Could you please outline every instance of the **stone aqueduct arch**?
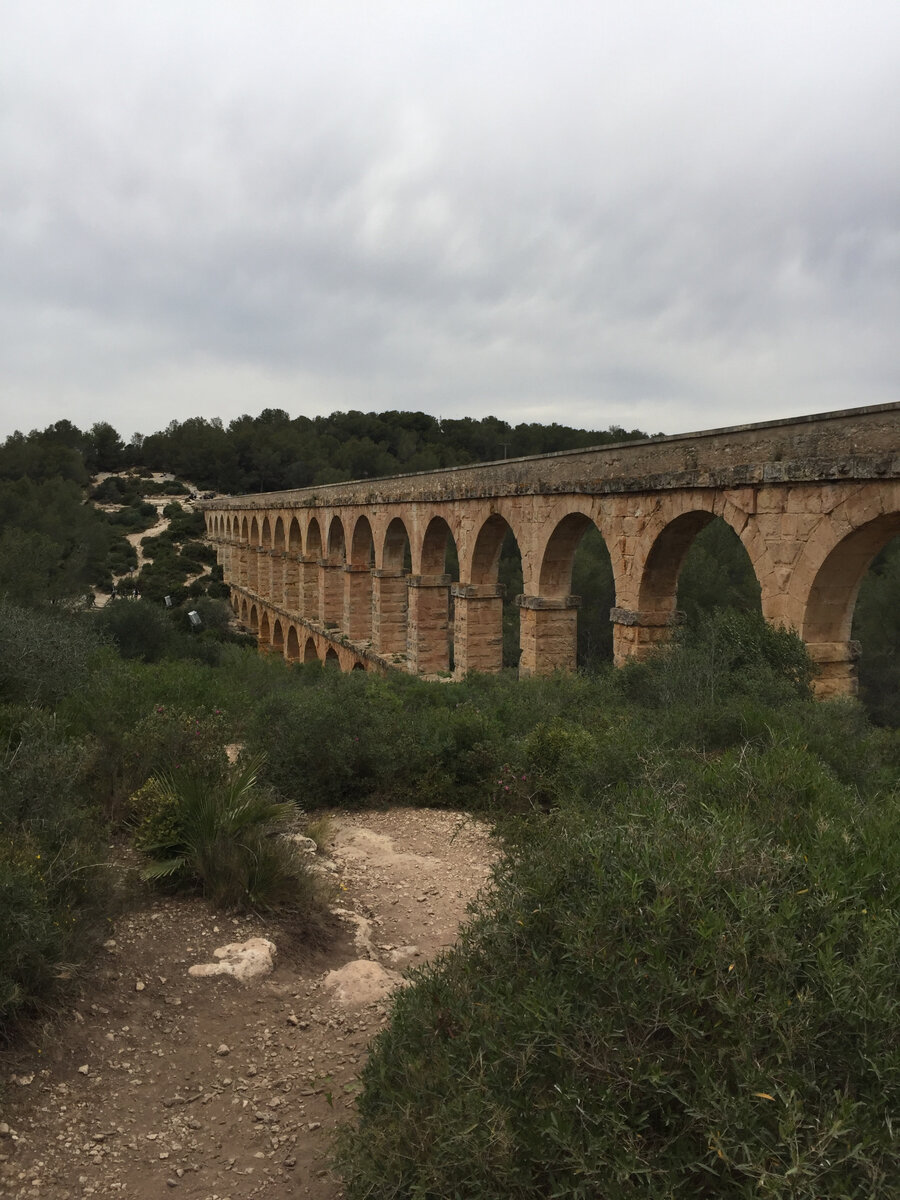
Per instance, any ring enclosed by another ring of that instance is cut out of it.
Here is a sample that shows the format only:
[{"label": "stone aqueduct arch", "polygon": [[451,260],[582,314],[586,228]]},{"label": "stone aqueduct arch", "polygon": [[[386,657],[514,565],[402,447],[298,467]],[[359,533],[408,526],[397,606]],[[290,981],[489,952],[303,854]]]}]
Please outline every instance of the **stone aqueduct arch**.
[{"label": "stone aqueduct arch", "polygon": [[[841,412],[433,472],[204,502],[208,536],[216,546],[236,615],[259,635],[261,646],[292,660],[338,661],[342,669],[395,667],[431,677],[456,672],[500,670],[502,599],[497,572],[503,539],[511,532],[521,553],[523,584],[520,606],[521,674],[574,669],[577,598],[571,594],[572,564],[579,540],[593,524],[610,552],[617,601],[612,611],[615,662],[644,656],[672,634],[679,569],[695,536],[710,521],[720,516],[741,539],[758,580],[766,619],[800,631],[820,669],[816,687],[822,696],[855,690],[850,624],[860,582],[874,555],[900,531],[900,403]],[[446,548],[453,540],[460,574],[456,581],[446,571]]]}]

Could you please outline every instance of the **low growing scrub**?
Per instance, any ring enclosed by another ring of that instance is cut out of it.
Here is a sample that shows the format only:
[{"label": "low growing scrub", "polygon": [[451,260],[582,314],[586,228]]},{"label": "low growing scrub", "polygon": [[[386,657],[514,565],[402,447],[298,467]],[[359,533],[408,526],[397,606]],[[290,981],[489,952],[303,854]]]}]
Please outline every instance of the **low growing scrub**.
[{"label": "low growing scrub", "polygon": [[0,979],[0,1039],[7,1038],[16,1022],[45,1008],[74,976],[76,967],[94,943],[113,904],[115,878],[106,861],[105,842],[97,812],[86,801],[84,784],[89,755],[86,744],[67,738],[54,714],[32,704],[0,705]]},{"label": "low growing scrub", "polygon": [[259,758],[252,758],[221,770],[198,763],[174,767],[170,772],[155,774],[134,797],[139,821],[135,843],[151,860],[143,872],[144,879],[199,891],[215,906],[231,909],[308,909],[319,904],[317,881],[291,841],[279,835],[296,810],[290,805],[278,803],[258,784]]},{"label": "low growing scrub", "polygon": [[12,834],[0,828],[0,943],[0,1040],[7,1039],[18,1022],[47,1008],[75,977],[78,965],[103,934],[108,914],[112,912],[112,876],[102,854],[99,859],[88,843],[72,839],[57,840],[22,831]]},{"label": "low growing scrub", "polygon": [[413,976],[364,1070],[358,1127],[344,1131],[340,1152],[350,1200],[435,1196],[534,1198],[644,1197],[653,1200],[847,1197],[889,1200],[900,1177],[900,1048],[895,1033],[900,1016],[900,815],[899,794],[862,799],[798,744],[709,761],[665,788],[625,785],[606,798],[602,813],[568,807],[521,823],[459,946]]}]

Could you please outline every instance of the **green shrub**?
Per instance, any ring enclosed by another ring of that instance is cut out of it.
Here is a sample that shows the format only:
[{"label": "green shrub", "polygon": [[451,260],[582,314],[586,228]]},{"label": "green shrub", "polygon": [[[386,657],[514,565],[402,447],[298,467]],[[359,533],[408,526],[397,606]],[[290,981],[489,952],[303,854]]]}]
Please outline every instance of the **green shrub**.
[{"label": "green shrub", "polygon": [[158,515],[155,506],[147,502],[131,504],[115,512],[105,514],[107,520],[114,526],[120,526],[131,532],[137,532],[150,527],[156,523]]},{"label": "green shrub", "polygon": [[198,512],[175,514],[170,522],[168,533],[173,540],[180,541],[205,538],[206,534],[205,518],[202,512]]},{"label": "green shrub", "polygon": [[55,836],[74,833],[81,828],[82,782],[89,755],[87,745],[66,737],[55,714],[32,705],[17,705],[0,708],[0,829],[10,832],[25,828]]},{"label": "green shrub", "polygon": [[141,547],[143,555],[145,559],[154,560],[159,555],[174,555],[174,549],[170,541],[161,535],[147,536],[141,539]]},{"label": "green shrub", "polygon": [[191,776],[215,778],[223,777],[227,770],[226,744],[231,740],[232,730],[228,719],[220,708],[210,710],[200,707],[190,712],[173,705],[157,704],[127,733],[122,752],[127,777],[131,791],[139,788],[152,776],[170,776],[182,771]]},{"label": "green shrub", "polygon": [[188,490],[183,483],[176,479],[160,481],[141,478],[140,483],[141,495],[189,495]]},{"label": "green shrub", "polygon": [[483,755],[483,748],[473,749],[456,758],[457,735],[469,737],[473,718],[464,717],[465,733],[448,718],[448,709],[456,699],[451,689],[437,689],[402,676],[384,678],[360,671],[346,675],[312,664],[290,672],[302,685],[282,692],[258,705],[248,736],[250,744],[266,753],[265,779],[283,796],[299,801],[307,809],[333,805],[380,805],[386,803],[463,804],[470,795],[483,793],[493,765],[475,769],[473,756]]},{"label": "green shrub", "polygon": [[106,917],[112,910],[108,876],[86,846],[76,842],[47,843],[29,832],[0,830],[0,942],[0,1039],[9,1038],[16,1023],[50,1005],[75,976],[78,966],[105,928]]},{"label": "green shrub", "polygon": [[50,611],[29,609],[0,599],[0,700],[52,705],[82,686],[100,647],[98,634],[85,622],[65,610]]},{"label": "green shrub", "polygon": [[168,773],[154,775],[136,799],[142,813],[135,840],[138,848],[153,859],[142,873],[149,880],[198,889],[212,903],[218,907],[264,909],[305,906],[315,902],[316,884],[299,852],[288,840],[275,836],[294,811],[293,806],[277,803],[256,783],[260,759],[250,759],[220,772],[197,765],[181,765]]},{"label": "green shrub", "polygon": [[89,492],[90,499],[101,504],[131,504],[139,500],[140,492],[131,478],[110,475]]},{"label": "green shrub", "polygon": [[102,826],[87,786],[91,750],[86,743],[67,738],[56,715],[29,703],[0,706],[0,914],[0,1039],[9,1036],[13,1023],[47,1005],[75,974],[77,964],[87,955],[112,906],[113,874],[108,870]]},{"label": "green shrub", "polygon": [[668,789],[640,785],[622,789],[600,815],[569,809],[524,824],[496,872],[495,892],[481,902],[458,947],[414,975],[412,986],[398,994],[390,1028],[379,1039],[364,1071],[358,1128],[345,1130],[340,1149],[349,1199],[408,1196],[547,1197],[747,1198],[894,1197],[900,1170],[900,1149],[893,1123],[900,1101],[900,1000],[895,971],[900,955],[900,799],[863,801],[797,745],[711,760]]},{"label": "green shrub", "polygon": [[161,659],[173,645],[173,632],[164,612],[160,607],[143,598],[137,601],[107,604],[94,615],[97,627],[112,641],[123,658],[152,662]]},{"label": "green shrub", "polygon": [[233,613],[229,605],[219,600],[206,595],[200,595],[189,607],[198,612],[202,620],[204,631],[224,635],[228,634]]},{"label": "green shrub", "polygon": [[165,556],[144,565],[138,578],[140,592],[145,599],[159,603],[168,595],[172,597],[173,605],[179,606],[188,595],[184,586],[187,573],[174,557]]},{"label": "green shrub", "polygon": [[752,696],[771,706],[799,697],[807,698],[813,668],[804,644],[793,632],[773,627],[758,613],[744,613],[733,610],[717,610],[701,618],[695,625],[679,629],[673,645],[644,662],[629,664],[621,673],[621,684],[626,695],[647,707],[668,708],[674,705],[715,706],[734,696]]},{"label": "green shrub", "polygon": [[137,567],[137,554],[135,548],[123,537],[118,541],[114,542],[107,555],[106,564],[107,569],[114,575],[122,575],[133,570]]},{"label": "green shrub", "polygon": [[212,566],[216,564],[216,552],[215,548],[205,543],[194,540],[188,540],[182,546],[181,553],[183,558],[189,558],[204,565]]}]

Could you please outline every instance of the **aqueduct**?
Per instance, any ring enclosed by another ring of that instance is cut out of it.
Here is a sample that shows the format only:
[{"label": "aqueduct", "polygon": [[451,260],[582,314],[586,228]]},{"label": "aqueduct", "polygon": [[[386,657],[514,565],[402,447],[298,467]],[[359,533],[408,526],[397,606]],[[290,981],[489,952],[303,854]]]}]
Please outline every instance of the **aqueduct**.
[{"label": "aqueduct", "polygon": [[[763,614],[769,621],[798,630],[819,668],[817,691],[824,696],[854,691],[856,648],[849,635],[858,587],[873,556],[900,531],[900,402],[832,413],[386,478],[333,484],[267,494],[216,498],[204,503],[206,524],[239,618],[257,633],[262,648],[294,660],[331,659],[344,670],[397,668],[429,676],[501,669],[502,590],[497,580],[501,547],[510,530],[522,554],[523,592],[516,600],[520,610],[521,675],[574,669],[578,597],[571,595],[572,564],[578,543],[591,524],[598,528],[610,552],[615,589],[614,656],[617,663],[649,653],[677,624],[676,593],[679,570],[694,537],[709,521],[721,516],[740,538],[759,581]],[[451,537],[458,555],[458,582],[445,573],[446,548]]]}]

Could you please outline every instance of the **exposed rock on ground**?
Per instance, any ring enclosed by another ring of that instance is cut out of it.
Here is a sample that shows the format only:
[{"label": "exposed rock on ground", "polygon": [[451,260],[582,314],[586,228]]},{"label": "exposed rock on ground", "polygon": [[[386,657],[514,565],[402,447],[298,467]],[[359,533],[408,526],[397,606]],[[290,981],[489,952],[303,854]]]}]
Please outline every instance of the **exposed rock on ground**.
[{"label": "exposed rock on ground", "polygon": [[381,1001],[395,988],[400,981],[399,976],[383,967],[380,963],[366,959],[350,961],[339,969],[328,972],[323,979],[324,989],[333,991],[336,1002],[346,1008],[356,1008]]},{"label": "exposed rock on ground", "polygon": [[252,938],[242,943],[230,943],[213,951],[216,962],[197,964],[189,967],[188,974],[195,977],[206,977],[216,975],[229,975],[242,982],[271,974],[274,969],[276,947],[274,943],[264,938]]},{"label": "exposed rock on ground", "polygon": [[[453,940],[470,898],[486,880],[492,849],[485,829],[459,814],[426,810],[394,810],[382,813],[334,814],[331,848],[344,914],[342,934],[325,954],[299,950],[289,935],[256,918],[222,918],[199,901],[166,899],[118,921],[80,1001],[43,1049],[0,1056],[0,1196],[16,1200],[109,1197],[148,1200],[172,1193],[196,1200],[283,1200],[296,1197],[337,1200],[342,1191],[328,1168],[328,1147],[334,1126],[349,1114],[369,1041],[388,1019],[391,989],[407,966],[420,964]],[[218,969],[227,962],[233,944],[272,941],[278,948],[272,973],[245,983],[224,974],[198,976],[190,966],[204,962]]]}]

